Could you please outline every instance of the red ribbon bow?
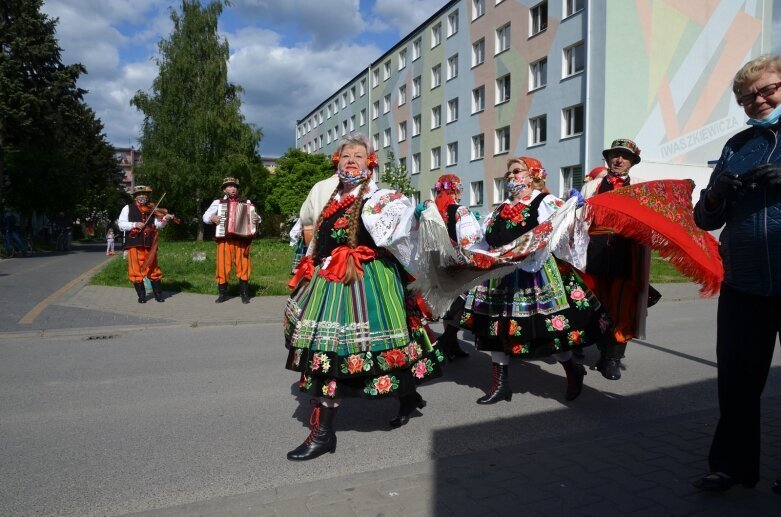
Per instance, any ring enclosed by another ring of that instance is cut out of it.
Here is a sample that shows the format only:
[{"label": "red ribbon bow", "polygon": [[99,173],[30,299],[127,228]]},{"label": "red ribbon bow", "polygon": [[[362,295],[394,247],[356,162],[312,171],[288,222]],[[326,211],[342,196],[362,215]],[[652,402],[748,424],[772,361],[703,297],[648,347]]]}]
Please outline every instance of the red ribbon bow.
[{"label": "red ribbon bow", "polygon": [[299,262],[298,266],[297,266],[293,276],[287,285],[289,289],[295,289],[304,276],[309,280],[311,280],[314,270],[314,264],[312,258],[309,256],[304,256]]},{"label": "red ribbon bow", "polygon": [[339,246],[332,252],[330,261],[327,268],[320,268],[319,275],[330,281],[337,282],[343,282],[346,273],[347,261],[348,257],[352,256],[354,260],[359,275],[363,275],[362,263],[374,259],[376,255],[375,251],[367,246],[360,245],[354,248],[346,246]]},{"label": "red ribbon bow", "polygon": [[624,176],[608,175],[607,180],[612,184],[614,188],[618,188],[629,184],[629,176]]}]

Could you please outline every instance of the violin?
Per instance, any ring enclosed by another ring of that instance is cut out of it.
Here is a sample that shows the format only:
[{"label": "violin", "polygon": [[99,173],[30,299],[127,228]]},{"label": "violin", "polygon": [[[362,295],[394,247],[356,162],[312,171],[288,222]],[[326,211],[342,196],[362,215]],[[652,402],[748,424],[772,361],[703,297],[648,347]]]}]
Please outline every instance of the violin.
[{"label": "violin", "polygon": [[168,210],[167,208],[158,207],[156,203],[152,202],[149,202],[144,205],[140,205],[139,208],[144,217],[148,217],[150,213],[154,212],[154,217],[162,218],[170,214],[172,217],[171,221],[176,224],[181,224],[182,221]]}]

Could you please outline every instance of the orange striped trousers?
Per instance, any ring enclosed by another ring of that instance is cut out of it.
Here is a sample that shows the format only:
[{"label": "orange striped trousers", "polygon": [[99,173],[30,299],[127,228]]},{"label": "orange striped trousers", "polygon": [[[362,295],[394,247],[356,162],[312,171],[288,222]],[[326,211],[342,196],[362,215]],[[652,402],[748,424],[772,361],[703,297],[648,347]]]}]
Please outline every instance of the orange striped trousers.
[{"label": "orange striped trousers", "polygon": [[141,267],[151,249],[142,247],[132,247],[128,249],[127,263],[128,265],[128,275],[131,282],[134,283],[142,282],[145,275],[151,280],[160,280],[163,274],[158,265],[157,256],[147,264],[142,272]]},{"label": "orange striped trousers", "polygon": [[250,252],[251,240],[245,239],[226,239],[217,241],[216,279],[218,284],[228,284],[231,271],[235,266],[236,277],[240,280],[248,281],[251,273]]}]

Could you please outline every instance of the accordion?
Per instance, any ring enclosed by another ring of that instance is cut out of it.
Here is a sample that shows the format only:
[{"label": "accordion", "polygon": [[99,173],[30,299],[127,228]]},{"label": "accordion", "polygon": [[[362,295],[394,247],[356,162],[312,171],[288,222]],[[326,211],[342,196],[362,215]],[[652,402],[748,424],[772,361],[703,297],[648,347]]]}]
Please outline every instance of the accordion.
[{"label": "accordion", "polygon": [[243,237],[252,238],[256,233],[256,225],[252,223],[255,216],[255,207],[244,202],[238,201],[228,201],[224,203],[220,203],[217,214],[220,220],[216,227],[215,234],[215,238],[236,237]]}]

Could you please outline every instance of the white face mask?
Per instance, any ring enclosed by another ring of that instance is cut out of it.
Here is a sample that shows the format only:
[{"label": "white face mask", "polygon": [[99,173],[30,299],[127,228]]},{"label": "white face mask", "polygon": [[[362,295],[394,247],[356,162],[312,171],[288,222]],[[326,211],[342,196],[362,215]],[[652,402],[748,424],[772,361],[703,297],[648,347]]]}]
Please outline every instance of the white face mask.
[{"label": "white face mask", "polygon": [[340,181],[345,187],[350,189],[354,188],[368,178],[370,174],[369,169],[360,169],[357,173],[340,168],[338,170],[338,174]]},{"label": "white face mask", "polygon": [[750,118],[747,122],[747,124],[751,125],[765,128],[770,127],[778,123],[781,118],[781,103],[766,117],[762,119],[758,119]]}]

